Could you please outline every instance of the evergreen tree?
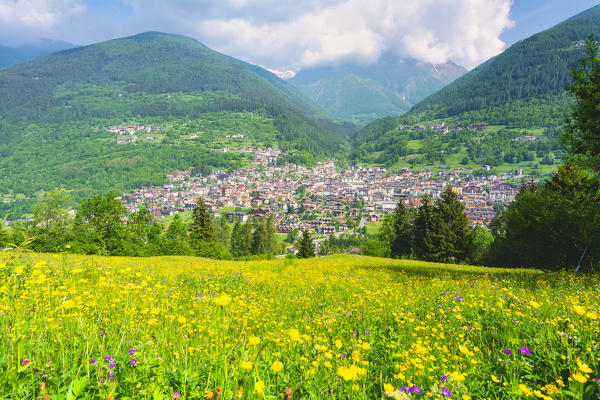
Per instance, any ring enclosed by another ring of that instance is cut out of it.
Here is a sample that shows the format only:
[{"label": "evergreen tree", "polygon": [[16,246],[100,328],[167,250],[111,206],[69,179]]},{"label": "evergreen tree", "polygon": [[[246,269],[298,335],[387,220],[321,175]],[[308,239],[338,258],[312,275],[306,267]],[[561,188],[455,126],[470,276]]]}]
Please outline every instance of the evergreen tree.
[{"label": "evergreen tree", "polygon": [[415,221],[415,244],[414,249],[415,253],[419,259],[430,260],[431,255],[435,252],[434,239],[433,231],[435,223],[434,219],[436,218],[432,204],[431,198],[426,194],[421,199],[421,203]]},{"label": "evergreen tree", "polygon": [[411,249],[412,231],[408,213],[402,200],[400,200],[391,216],[389,222],[391,225],[391,230],[392,234],[390,238],[390,256],[399,258],[409,254]]},{"label": "evergreen tree", "polygon": [[252,237],[251,253],[255,255],[267,254],[266,244],[267,234],[267,229],[264,217],[258,224],[255,229]]},{"label": "evergreen tree", "polygon": [[565,131],[563,139],[571,154],[595,170],[600,172],[600,114],[599,110],[600,104],[600,60],[598,56],[600,45],[591,37],[586,43],[585,51],[586,56],[579,60],[579,68],[572,67],[571,74],[573,84],[566,89],[576,97],[576,103],[566,120]]},{"label": "evergreen tree", "polygon": [[216,230],[214,222],[209,212],[203,199],[199,197],[196,203],[196,206],[193,211],[192,216],[192,222],[190,226],[190,238],[195,247],[197,247],[199,242],[212,242],[216,240]]},{"label": "evergreen tree", "polygon": [[542,187],[529,184],[523,187],[504,215],[495,219],[493,233],[495,237],[490,252],[491,263],[495,265],[518,266],[559,269],[567,266],[573,268],[581,262],[581,270],[594,271],[600,261],[600,212],[600,178],[579,169],[570,163],[564,166]]},{"label": "evergreen tree", "polygon": [[465,259],[470,248],[472,238],[472,234],[469,228],[471,223],[464,211],[464,207],[458,199],[457,194],[453,191],[451,186],[448,186],[445,191],[441,194],[436,211],[439,215],[441,222],[441,231],[439,232],[441,241],[440,245],[440,254],[443,260],[453,261]]},{"label": "evergreen tree", "polygon": [[313,240],[309,231],[305,228],[299,242],[299,246],[297,256],[300,258],[310,258],[315,256],[315,246]]},{"label": "evergreen tree", "polygon": [[274,220],[274,218],[271,214],[267,219],[266,223],[265,236],[265,240],[266,242],[265,247],[267,254],[275,254],[279,253],[280,248],[278,245],[276,237],[277,231]]}]

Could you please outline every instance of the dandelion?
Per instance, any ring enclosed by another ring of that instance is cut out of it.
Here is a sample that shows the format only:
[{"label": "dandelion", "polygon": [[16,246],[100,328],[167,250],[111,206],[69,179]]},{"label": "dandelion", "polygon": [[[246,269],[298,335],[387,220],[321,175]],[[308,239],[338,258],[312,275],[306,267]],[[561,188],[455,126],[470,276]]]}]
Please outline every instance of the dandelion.
[{"label": "dandelion", "polygon": [[393,392],[395,390],[394,386],[388,383],[385,383],[384,386],[384,392]]},{"label": "dandelion", "polygon": [[259,344],[260,342],[260,338],[255,336],[250,336],[248,342],[249,345],[251,346],[255,346]]},{"label": "dandelion", "polygon": [[283,363],[279,361],[275,361],[271,366],[272,371],[275,373],[279,373],[283,368]]},{"label": "dandelion", "polygon": [[216,298],[215,300],[215,304],[218,306],[224,307],[230,304],[232,299],[231,298],[231,297],[226,294],[222,294],[222,295]]},{"label": "dandelion", "polygon": [[250,361],[243,361],[240,365],[242,369],[249,370],[251,370],[253,366],[253,363]]},{"label": "dandelion", "polygon": [[254,386],[255,390],[258,394],[263,394],[265,390],[265,382],[262,380],[260,380],[256,382]]}]

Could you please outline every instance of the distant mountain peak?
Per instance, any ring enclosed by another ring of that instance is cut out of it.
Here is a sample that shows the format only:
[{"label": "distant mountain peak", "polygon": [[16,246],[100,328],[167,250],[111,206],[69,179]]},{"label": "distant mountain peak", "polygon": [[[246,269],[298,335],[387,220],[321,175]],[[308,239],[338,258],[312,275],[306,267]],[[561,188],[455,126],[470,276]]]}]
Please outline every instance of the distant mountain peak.
[{"label": "distant mountain peak", "polygon": [[452,62],[435,65],[412,59],[404,59],[391,52],[384,52],[378,61],[367,64],[348,62],[335,66],[319,66],[302,69],[289,81],[336,117],[360,124],[365,124],[379,117],[404,113],[415,103],[468,71]]}]

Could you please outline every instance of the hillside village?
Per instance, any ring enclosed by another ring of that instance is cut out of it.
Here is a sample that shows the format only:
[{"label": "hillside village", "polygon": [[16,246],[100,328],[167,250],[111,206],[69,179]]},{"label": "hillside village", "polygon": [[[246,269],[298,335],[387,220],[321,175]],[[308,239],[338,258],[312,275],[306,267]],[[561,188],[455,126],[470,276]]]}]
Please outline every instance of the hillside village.
[{"label": "hillside village", "polygon": [[518,190],[517,185],[506,183],[515,177],[507,173],[502,176],[475,177],[470,169],[459,169],[434,175],[429,169],[414,173],[406,169],[395,175],[379,168],[364,168],[357,165],[339,170],[332,159],[309,168],[293,164],[276,165],[277,157],[281,152],[276,149],[256,149],[254,165],[228,173],[218,169],[208,176],[192,176],[191,171],[177,171],[168,176],[169,182],[160,187],[142,187],[138,191],[119,196],[130,213],[145,207],[158,218],[194,209],[197,197],[202,197],[215,216],[221,216],[221,210],[226,209],[223,213],[230,221],[241,221],[273,214],[278,224],[280,233],[287,233],[294,229],[309,230],[317,234],[328,235],[364,226],[366,222],[378,222],[387,214],[392,212],[400,200],[408,209],[420,206],[421,197],[426,194],[435,199],[450,185],[460,197],[472,225],[488,226],[495,216],[495,209],[499,204],[506,205],[514,199]]}]

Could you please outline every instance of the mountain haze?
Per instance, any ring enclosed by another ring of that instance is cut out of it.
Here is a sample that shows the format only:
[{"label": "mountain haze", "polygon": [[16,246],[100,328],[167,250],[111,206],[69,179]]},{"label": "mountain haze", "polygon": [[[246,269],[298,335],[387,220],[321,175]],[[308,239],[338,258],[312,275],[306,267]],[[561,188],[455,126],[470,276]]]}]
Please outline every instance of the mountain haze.
[{"label": "mountain haze", "polygon": [[412,59],[403,60],[390,53],[385,53],[377,62],[363,65],[350,63],[334,66],[314,67],[301,70],[289,81],[333,115],[341,119],[361,124],[367,123],[379,117],[402,114],[407,111],[417,102],[464,74],[467,70],[451,62],[440,65],[425,63]]},{"label": "mountain haze", "polygon": [[74,47],[74,45],[66,42],[44,39],[34,43],[17,46],[7,46],[9,45],[0,46],[0,69],[11,65],[20,63],[31,60],[44,55]]}]

